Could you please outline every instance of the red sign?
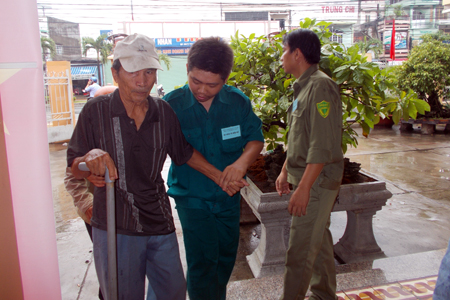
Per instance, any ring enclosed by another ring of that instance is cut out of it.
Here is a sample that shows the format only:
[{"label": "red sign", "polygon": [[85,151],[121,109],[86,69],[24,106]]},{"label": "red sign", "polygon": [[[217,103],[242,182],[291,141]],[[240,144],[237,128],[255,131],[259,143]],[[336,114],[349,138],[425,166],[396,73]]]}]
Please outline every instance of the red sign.
[{"label": "red sign", "polygon": [[353,6],[322,6],[322,12],[325,13],[354,13],[355,11],[355,7]]}]

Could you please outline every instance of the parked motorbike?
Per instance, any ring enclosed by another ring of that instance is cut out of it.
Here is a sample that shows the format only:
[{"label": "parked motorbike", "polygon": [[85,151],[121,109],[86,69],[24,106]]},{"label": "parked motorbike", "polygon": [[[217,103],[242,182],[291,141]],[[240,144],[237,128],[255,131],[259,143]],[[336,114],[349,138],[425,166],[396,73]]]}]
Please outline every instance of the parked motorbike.
[{"label": "parked motorbike", "polygon": [[162,98],[165,94],[163,87],[162,83],[161,85],[160,83],[157,87],[157,91],[158,97]]}]

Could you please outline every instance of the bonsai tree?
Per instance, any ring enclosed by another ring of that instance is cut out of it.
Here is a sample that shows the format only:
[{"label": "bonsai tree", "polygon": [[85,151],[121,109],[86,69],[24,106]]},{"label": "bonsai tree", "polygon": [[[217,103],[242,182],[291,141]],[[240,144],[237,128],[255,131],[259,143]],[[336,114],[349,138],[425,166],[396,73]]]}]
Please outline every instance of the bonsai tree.
[{"label": "bonsai tree", "polygon": [[413,89],[419,96],[419,98],[425,100],[429,105],[431,109],[429,113],[419,112],[427,118],[450,118],[450,110],[442,104],[441,100],[449,95],[445,87],[450,86],[450,45],[441,42],[445,40],[450,40],[450,36],[440,33],[422,35],[423,42],[419,45],[413,48],[408,56],[408,58],[402,65],[397,67],[396,71],[397,75],[397,86],[401,89]]},{"label": "bonsai tree", "polygon": [[[391,115],[396,124],[402,116],[416,117],[417,112],[424,113],[428,108],[426,102],[420,100],[414,92],[408,89],[402,90],[396,87],[393,83],[394,76],[391,69],[380,69],[375,63],[367,62],[357,45],[347,48],[343,45],[328,40],[332,34],[328,28],[332,23],[328,22],[317,22],[308,18],[299,24],[301,28],[309,28],[317,33],[322,43],[321,60],[319,64],[320,68],[338,84],[340,89],[343,108],[343,134],[342,147],[345,154],[349,145],[357,147],[357,134],[350,125],[355,122],[360,124],[363,130],[363,135],[367,136],[376,123],[381,119]],[[286,143],[287,125],[287,117],[286,112],[293,100],[293,90],[292,85],[295,79],[289,75],[285,74],[280,62],[280,58],[283,52],[282,47],[282,38],[286,31],[268,37],[264,36],[256,37],[252,33],[248,38],[237,33],[231,39],[231,46],[234,50],[235,58],[234,67],[229,79],[228,84],[238,87],[252,100],[255,112],[263,122],[263,131],[267,145],[267,150],[275,149],[278,143]]]}]

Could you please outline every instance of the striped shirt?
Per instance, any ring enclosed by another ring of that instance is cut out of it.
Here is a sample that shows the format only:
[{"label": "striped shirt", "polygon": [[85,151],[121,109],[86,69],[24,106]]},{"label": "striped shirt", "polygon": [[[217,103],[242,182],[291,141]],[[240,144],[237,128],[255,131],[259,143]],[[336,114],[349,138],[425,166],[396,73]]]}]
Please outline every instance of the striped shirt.
[{"label": "striped shirt", "polygon": [[[166,102],[158,98],[148,97],[149,108],[141,127],[137,130],[133,119],[129,118],[120,98],[118,89],[111,94],[94,98],[86,103],[81,113],[69,145],[67,153],[68,167],[72,164],[75,158],[83,156],[92,149],[101,149],[109,153],[117,166],[119,179],[115,182],[116,215],[117,233],[131,235],[158,235],[169,234],[175,230],[169,201],[165,188],[161,173],[167,154],[171,157],[173,162],[179,165],[186,163],[192,156],[193,150],[192,146],[186,142],[182,132],[176,115]],[[90,225],[106,231],[106,188],[95,188],[93,215]]]}]

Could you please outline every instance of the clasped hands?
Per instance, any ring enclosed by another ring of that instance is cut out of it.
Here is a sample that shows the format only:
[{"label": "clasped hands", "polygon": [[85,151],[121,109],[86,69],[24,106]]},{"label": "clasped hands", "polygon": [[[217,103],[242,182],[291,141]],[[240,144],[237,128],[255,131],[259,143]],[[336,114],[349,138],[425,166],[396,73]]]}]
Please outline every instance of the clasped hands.
[{"label": "clasped hands", "polygon": [[247,171],[247,168],[240,164],[236,162],[225,168],[220,177],[218,184],[222,189],[224,191],[230,196],[232,196],[240,191],[244,187],[249,185],[244,178]]},{"label": "clasped hands", "polygon": [[[91,172],[85,172],[85,177],[97,187],[102,187],[106,185],[104,175],[107,167],[109,171],[110,180],[114,180],[118,179],[117,171],[114,162],[107,152],[99,149],[93,149],[86,154],[83,159],[90,171]],[[241,188],[249,185],[243,177],[245,176],[247,169],[237,163],[235,163],[225,168],[223,172],[221,172],[220,177],[216,183],[230,196],[232,196],[239,192]]]}]

